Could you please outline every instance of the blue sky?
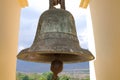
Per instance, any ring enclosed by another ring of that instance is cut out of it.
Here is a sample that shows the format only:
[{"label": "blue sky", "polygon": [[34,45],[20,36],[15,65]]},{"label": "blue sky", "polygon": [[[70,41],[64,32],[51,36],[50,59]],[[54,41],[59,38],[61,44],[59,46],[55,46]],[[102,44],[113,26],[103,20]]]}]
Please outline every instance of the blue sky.
[{"label": "blue sky", "polygon": [[[18,52],[23,49],[31,46],[35,36],[37,25],[38,24],[38,20],[41,14],[42,13],[46,10],[47,10],[49,5],[48,2],[50,0],[43,0],[45,1],[37,0],[28,0],[29,2],[29,7],[23,8],[21,11],[20,25],[19,38]],[[83,48],[89,48],[86,46],[88,46],[87,29],[86,11],[87,10],[79,8],[79,5],[80,1],[78,0],[71,0],[71,3],[69,0],[65,0],[67,4],[66,5],[66,10],[70,11],[73,14],[75,21],[77,33],[78,38],[80,42],[80,46]],[[32,72],[36,71],[37,73],[37,71],[41,72],[48,71],[50,65],[43,64],[39,63],[35,63],[29,62],[18,60],[17,63],[17,69],[18,71],[27,72],[31,71]],[[68,65],[65,65],[65,69],[68,68],[88,68],[88,62],[84,63],[72,64],[72,66]]]}]

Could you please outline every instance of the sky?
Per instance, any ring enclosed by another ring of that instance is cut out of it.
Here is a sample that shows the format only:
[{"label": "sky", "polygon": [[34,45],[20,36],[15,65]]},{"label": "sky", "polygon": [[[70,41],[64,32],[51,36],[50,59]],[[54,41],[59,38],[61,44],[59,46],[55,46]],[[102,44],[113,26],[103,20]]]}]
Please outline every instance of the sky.
[{"label": "sky", "polygon": [[[19,35],[19,39],[18,52],[23,49],[27,48],[31,46],[35,36],[36,31],[39,18],[42,12],[43,13],[46,9],[47,11],[49,7],[49,3],[48,1],[50,0],[28,0],[29,2],[29,6],[25,8],[21,9],[20,27]],[[88,46],[88,38],[87,21],[86,16],[87,10],[85,9],[83,9],[79,7],[80,1],[81,0],[65,0],[66,4],[66,10],[67,10],[72,13],[73,17],[74,15],[75,22],[77,33],[78,38],[80,43],[80,45],[82,48],[86,48],[87,50]],[[17,63],[17,71],[27,72],[31,71],[32,72],[36,71],[41,72],[48,71],[50,65],[43,64],[39,63],[35,63],[29,62],[18,60]],[[73,68],[88,68],[89,66],[87,61],[86,63],[84,63],[72,64],[72,66],[68,65],[65,65],[65,69],[68,68],[68,69]],[[59,8],[59,4],[58,6],[55,7]],[[42,68],[42,70],[40,69],[38,68]]]}]

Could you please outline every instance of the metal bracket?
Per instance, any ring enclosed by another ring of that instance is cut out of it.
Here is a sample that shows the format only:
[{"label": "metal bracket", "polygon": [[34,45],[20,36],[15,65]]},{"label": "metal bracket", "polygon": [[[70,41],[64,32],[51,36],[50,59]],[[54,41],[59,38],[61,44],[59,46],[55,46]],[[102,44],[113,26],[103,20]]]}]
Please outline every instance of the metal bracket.
[{"label": "metal bracket", "polygon": [[53,9],[55,5],[61,4],[60,5],[62,10],[63,8],[65,11],[65,0],[49,0],[49,9]]}]

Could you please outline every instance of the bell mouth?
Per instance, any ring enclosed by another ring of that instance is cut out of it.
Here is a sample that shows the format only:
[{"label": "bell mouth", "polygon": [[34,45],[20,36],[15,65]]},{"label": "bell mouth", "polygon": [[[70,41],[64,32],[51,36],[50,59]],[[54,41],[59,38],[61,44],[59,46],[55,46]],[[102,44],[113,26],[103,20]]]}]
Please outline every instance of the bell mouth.
[{"label": "bell mouth", "polygon": [[89,61],[94,59],[94,57],[91,53],[91,52],[85,49],[81,49],[81,51],[77,52],[56,52],[48,51],[50,52],[43,51],[39,51],[31,52],[30,53],[29,48],[22,50],[17,56],[17,58],[23,60],[33,62],[48,63],[50,63],[56,59],[57,59],[63,62],[64,63],[71,63],[84,62]]}]

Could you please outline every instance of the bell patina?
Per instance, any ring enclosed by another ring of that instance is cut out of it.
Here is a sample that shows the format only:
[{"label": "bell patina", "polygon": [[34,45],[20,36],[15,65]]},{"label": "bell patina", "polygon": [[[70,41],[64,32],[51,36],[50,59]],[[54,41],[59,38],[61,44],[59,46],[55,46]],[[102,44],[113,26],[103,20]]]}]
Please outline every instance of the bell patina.
[{"label": "bell patina", "polygon": [[65,10],[59,9],[50,9],[46,11],[40,16],[40,17],[36,34],[34,41],[31,47],[28,48],[21,51],[18,55],[18,59],[22,59],[23,60],[37,62],[50,63],[56,59],[58,59],[63,62],[66,63],[82,62],[89,61],[94,59],[94,57],[91,53],[91,52],[85,49],[83,49],[80,47],[76,32],[75,22],[73,17],[71,13]]},{"label": "bell patina", "polygon": [[[57,80],[58,78],[57,74],[61,72],[63,68],[63,64],[65,63],[69,63],[84,62],[89,61],[94,59],[94,57],[90,51],[86,49],[81,48],[79,44],[79,42],[77,36],[76,30],[75,23],[74,19],[71,13],[66,10],[65,9],[64,0],[50,0],[50,9],[44,12],[43,13],[40,17],[38,24],[38,25],[35,38],[33,43],[31,46],[31,47],[24,49],[17,55],[17,58],[22,60],[34,62],[49,63],[51,63],[51,71],[53,72],[53,76],[52,80]],[[54,8],[54,5],[58,4],[59,2],[61,5],[61,9],[58,9]]]}]

